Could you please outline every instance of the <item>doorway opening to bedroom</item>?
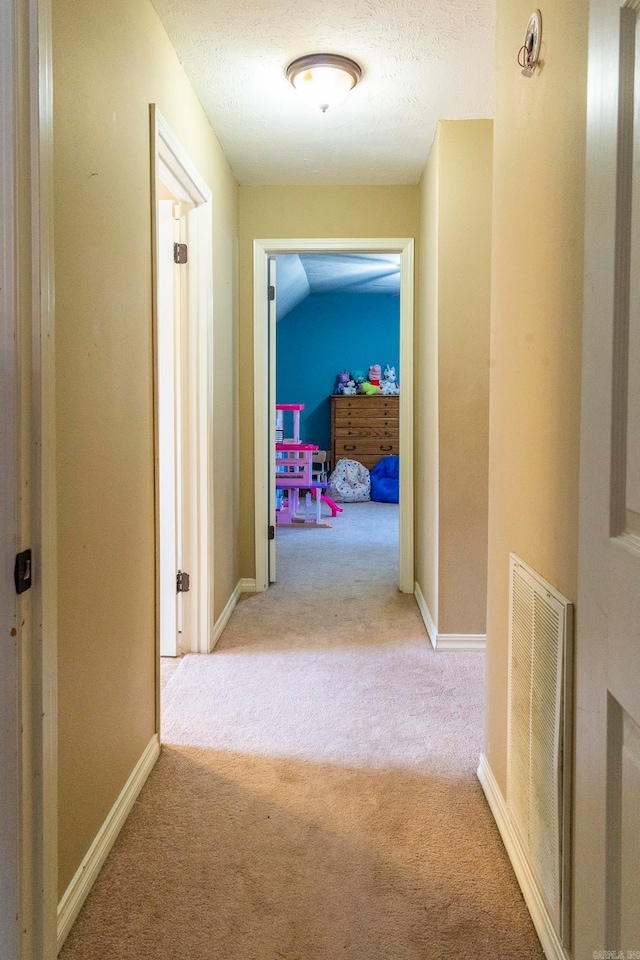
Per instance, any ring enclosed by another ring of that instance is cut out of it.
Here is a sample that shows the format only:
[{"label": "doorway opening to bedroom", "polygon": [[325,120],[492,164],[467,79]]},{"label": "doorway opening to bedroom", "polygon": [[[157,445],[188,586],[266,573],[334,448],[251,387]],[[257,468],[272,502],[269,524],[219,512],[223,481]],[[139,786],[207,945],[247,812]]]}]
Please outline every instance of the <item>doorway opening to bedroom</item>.
[{"label": "doorway opening to bedroom", "polygon": [[276,411],[275,460],[275,544],[277,581],[293,584],[307,566],[317,581],[328,582],[338,565],[342,582],[376,580],[380,588],[398,582],[400,310],[400,254],[330,252],[281,254],[275,257],[275,389]]},{"label": "doorway opening to bedroom", "polygon": [[[320,576],[319,552],[328,553],[325,563],[340,563],[342,580],[368,580],[365,564],[379,561],[377,572],[405,593],[413,593],[413,390],[412,386],[413,282],[413,240],[360,240],[287,240],[254,242],[254,289],[256,586],[259,591],[307,568],[311,578]],[[289,567],[278,565],[289,557]]]}]

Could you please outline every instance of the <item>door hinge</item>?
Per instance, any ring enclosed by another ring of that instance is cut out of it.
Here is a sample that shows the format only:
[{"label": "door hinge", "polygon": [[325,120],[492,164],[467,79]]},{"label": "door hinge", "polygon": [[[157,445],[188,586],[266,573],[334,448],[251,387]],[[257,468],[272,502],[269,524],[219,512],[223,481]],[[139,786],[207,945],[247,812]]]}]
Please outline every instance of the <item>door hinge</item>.
[{"label": "door hinge", "polygon": [[177,592],[179,593],[188,592],[190,589],[190,575],[186,572],[178,571],[177,576]]},{"label": "door hinge", "polygon": [[177,264],[185,264],[187,261],[187,244],[183,243],[174,243],[174,262]]},{"label": "door hinge", "polygon": [[268,539],[270,540],[274,540],[275,538],[275,529],[274,525],[270,525],[268,529]]},{"label": "door hinge", "polygon": [[273,285],[269,285],[268,290],[268,300],[270,301],[274,301],[275,299],[275,288]]},{"label": "door hinge", "polygon": [[31,549],[29,548],[17,554],[15,559],[14,576],[16,591],[17,595],[21,594],[30,588],[32,584],[32,558]]}]

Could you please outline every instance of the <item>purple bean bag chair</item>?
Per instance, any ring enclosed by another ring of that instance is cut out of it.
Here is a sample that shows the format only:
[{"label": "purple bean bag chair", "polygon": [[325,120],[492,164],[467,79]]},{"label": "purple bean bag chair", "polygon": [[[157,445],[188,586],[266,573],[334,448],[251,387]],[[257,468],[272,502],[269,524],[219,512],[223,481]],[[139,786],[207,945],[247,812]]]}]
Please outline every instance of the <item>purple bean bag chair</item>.
[{"label": "purple bean bag chair", "polygon": [[371,500],[380,502],[399,503],[399,456],[388,456],[381,459],[370,471],[371,487]]}]

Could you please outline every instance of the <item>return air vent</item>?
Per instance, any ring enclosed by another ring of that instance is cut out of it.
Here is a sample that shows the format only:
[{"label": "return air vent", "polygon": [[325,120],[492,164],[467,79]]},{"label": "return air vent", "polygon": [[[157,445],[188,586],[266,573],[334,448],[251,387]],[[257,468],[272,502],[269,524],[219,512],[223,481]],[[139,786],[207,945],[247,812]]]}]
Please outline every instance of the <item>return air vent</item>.
[{"label": "return air vent", "polygon": [[571,755],[571,649],[573,626],[573,605],[513,553],[510,562],[509,669],[509,721],[507,803],[508,811],[559,937],[565,946],[569,946],[569,922]]}]

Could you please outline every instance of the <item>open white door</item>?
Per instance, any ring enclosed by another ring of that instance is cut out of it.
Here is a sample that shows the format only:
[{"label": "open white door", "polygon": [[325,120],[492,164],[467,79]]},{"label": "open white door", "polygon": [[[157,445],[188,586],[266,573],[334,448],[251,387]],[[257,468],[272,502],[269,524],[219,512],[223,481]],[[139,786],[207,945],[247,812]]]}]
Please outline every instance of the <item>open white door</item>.
[{"label": "open white door", "polygon": [[276,579],[276,544],[275,535],[276,513],[275,460],[275,429],[276,407],[276,257],[269,257],[268,264],[268,295],[269,299],[268,320],[268,345],[269,391],[268,411],[269,421],[269,436],[268,440],[269,448],[268,466],[269,474],[269,505],[268,509],[270,533],[269,548],[269,583],[274,583]]},{"label": "open white door", "polygon": [[[189,263],[176,261],[176,244],[187,248],[189,205],[174,196],[158,201],[158,323],[157,340],[158,362],[158,472],[160,599],[160,656],[175,656],[191,648],[191,634],[192,620],[185,609],[184,597],[189,588],[189,580],[185,578],[185,505],[191,509],[189,484],[193,470],[185,470],[194,445],[189,443],[189,413],[185,385],[188,381],[189,369],[185,353],[188,348]],[[169,189],[163,185],[163,192],[169,197]]]},{"label": "open white door", "polygon": [[180,393],[178,380],[179,358],[176,354],[179,349],[179,312],[176,319],[176,309],[179,305],[180,293],[174,262],[175,200],[162,198],[158,204],[158,313],[157,328],[158,396],[158,450],[159,560],[160,650],[161,656],[174,657],[179,654],[177,573],[179,569],[179,516],[181,465],[179,434],[180,419],[178,410]]},{"label": "open white door", "polygon": [[575,826],[574,957],[578,960],[599,956],[640,957],[640,911],[640,50],[637,0],[592,0],[590,17],[585,308],[581,452],[580,573],[577,648],[576,813]]}]

